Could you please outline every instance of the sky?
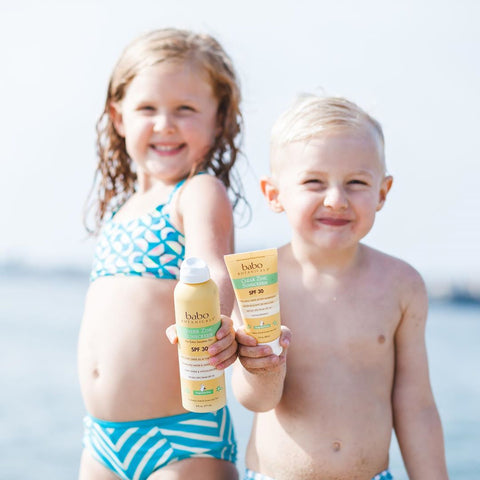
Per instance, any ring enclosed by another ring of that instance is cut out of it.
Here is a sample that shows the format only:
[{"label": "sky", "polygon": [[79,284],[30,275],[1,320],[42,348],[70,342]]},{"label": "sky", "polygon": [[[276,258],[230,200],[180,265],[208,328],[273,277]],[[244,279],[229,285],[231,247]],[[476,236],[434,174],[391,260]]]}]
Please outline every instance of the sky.
[{"label": "sky", "polygon": [[138,0],[134,2],[107,0],[61,1],[57,0],[0,2],[0,142],[2,154],[0,181],[1,232],[0,237],[0,263],[20,261],[30,265],[90,268],[94,243],[87,236],[82,223],[83,208],[92,183],[95,166],[95,123],[103,108],[109,75],[123,48],[138,35],[152,29],[173,26],[209,33],[220,41],[233,60],[241,80],[244,122],[243,153],[239,168],[252,209],[252,219],[245,227],[239,218],[236,236],[237,250],[277,247],[287,242],[291,236],[284,216],[269,211],[258,187],[259,177],[268,174],[269,131],[276,117],[290,105],[296,95],[305,92],[344,96],[359,104],[380,121],[385,131],[387,167],[395,181],[386,203],[365,243],[408,261],[426,277],[469,282],[480,280],[480,98],[480,3],[475,0],[405,0],[265,1],[245,0],[241,2],[179,0],[175,2]]}]

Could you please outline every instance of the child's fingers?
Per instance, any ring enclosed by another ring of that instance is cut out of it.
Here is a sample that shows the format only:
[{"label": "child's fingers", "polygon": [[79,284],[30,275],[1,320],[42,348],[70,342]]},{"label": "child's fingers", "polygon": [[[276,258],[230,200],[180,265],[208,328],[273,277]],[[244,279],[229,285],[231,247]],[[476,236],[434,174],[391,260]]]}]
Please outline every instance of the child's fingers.
[{"label": "child's fingers", "polygon": [[225,369],[236,361],[237,355],[237,343],[234,341],[225,349],[216,355],[210,358],[210,364],[221,370]]},{"label": "child's fingers", "polygon": [[165,332],[167,337],[171,344],[176,344],[178,341],[177,333],[175,324],[168,326]]},{"label": "child's fingers", "polygon": [[221,315],[221,325],[217,332],[216,331],[216,336],[217,340],[220,340],[229,335],[233,332],[234,334],[233,320],[229,317],[225,315]]},{"label": "child's fingers", "polygon": [[241,326],[237,329],[236,334],[236,339],[240,346],[241,345],[242,345],[254,347],[258,344],[255,338],[245,332],[245,326]]},{"label": "child's fingers", "polygon": [[237,343],[235,339],[235,333],[232,329],[227,335],[211,344],[208,349],[208,351],[211,357],[217,356],[220,353],[229,348],[233,345],[236,353],[237,347]]},{"label": "child's fingers", "polygon": [[282,325],[281,329],[281,333],[280,340],[279,339],[280,345],[284,348],[284,352],[289,346],[291,341],[292,334],[291,330],[287,327]]},{"label": "child's fingers", "polygon": [[251,357],[243,357],[239,356],[239,359],[244,368],[253,373],[268,372],[285,362],[285,356],[279,356],[272,354],[268,356],[255,358]]},{"label": "child's fingers", "polygon": [[271,347],[266,345],[247,346],[239,344],[238,355],[242,357],[254,358],[256,359],[270,356],[273,353]]}]

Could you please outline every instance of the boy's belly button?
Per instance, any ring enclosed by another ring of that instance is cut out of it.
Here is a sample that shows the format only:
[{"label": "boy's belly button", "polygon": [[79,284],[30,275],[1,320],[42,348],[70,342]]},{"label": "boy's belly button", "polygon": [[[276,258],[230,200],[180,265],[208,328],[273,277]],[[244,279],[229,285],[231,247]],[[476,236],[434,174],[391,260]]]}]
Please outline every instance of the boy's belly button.
[{"label": "boy's belly button", "polygon": [[100,373],[98,367],[95,367],[92,372],[92,375],[94,379],[97,379],[100,375]]},{"label": "boy's belly button", "polygon": [[342,442],[336,441],[332,443],[332,448],[334,452],[336,452],[340,451],[342,446],[341,443]]}]

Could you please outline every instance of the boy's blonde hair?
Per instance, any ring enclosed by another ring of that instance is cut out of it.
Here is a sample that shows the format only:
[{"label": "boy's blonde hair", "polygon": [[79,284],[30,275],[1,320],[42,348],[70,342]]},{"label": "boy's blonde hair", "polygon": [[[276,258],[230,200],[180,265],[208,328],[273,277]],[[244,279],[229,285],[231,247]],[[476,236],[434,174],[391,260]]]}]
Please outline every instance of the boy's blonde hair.
[{"label": "boy's blonde hair", "polygon": [[382,161],[384,161],[384,137],[382,128],[379,122],[354,103],[342,97],[325,97],[309,94],[305,94],[298,97],[291,107],[284,112],[275,123],[271,132],[271,145],[272,159],[276,149],[291,143],[299,141],[307,141],[314,137],[331,131],[345,128],[350,129],[365,129],[365,127],[371,127],[378,137],[381,150]]},{"label": "boy's blonde hair", "polygon": [[216,39],[207,34],[201,34],[182,29],[166,28],[149,32],[139,37],[126,47],[114,68],[109,83],[104,109],[97,123],[97,142],[98,162],[95,181],[97,198],[93,229],[88,228],[86,216],[85,223],[90,233],[97,233],[107,212],[118,208],[134,192],[137,177],[126,149],[125,140],[116,130],[110,115],[111,105],[122,101],[132,80],[144,69],[166,61],[187,62],[204,73],[218,102],[217,121],[220,132],[215,139],[214,144],[197,170],[206,170],[219,178],[233,195],[233,205],[243,198],[240,178],[232,185],[231,170],[240,152],[239,137],[242,127],[242,117],[240,109],[241,94],[237,76],[230,58]]}]

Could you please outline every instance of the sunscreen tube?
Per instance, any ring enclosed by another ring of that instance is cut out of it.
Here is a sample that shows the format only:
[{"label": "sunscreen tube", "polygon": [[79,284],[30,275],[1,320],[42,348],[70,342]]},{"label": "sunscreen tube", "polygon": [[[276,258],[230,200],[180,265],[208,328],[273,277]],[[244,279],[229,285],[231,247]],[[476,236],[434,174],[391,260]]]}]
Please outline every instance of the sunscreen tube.
[{"label": "sunscreen tube", "polygon": [[220,306],[218,288],[210,276],[208,267],[204,261],[198,258],[191,257],[184,260],[180,270],[180,280],[174,291],[174,299],[181,387],[182,404],[185,409],[194,412],[213,412],[226,406],[225,379],[224,370],[218,370],[209,363],[208,347],[217,340],[215,336],[221,325]]},{"label": "sunscreen tube", "polygon": [[278,288],[277,257],[277,248],[236,254],[225,255],[224,259],[233,285],[239,309],[248,334],[252,335],[260,345],[270,345],[274,354],[280,355],[283,350],[279,343],[279,338],[281,333],[280,310]]}]

